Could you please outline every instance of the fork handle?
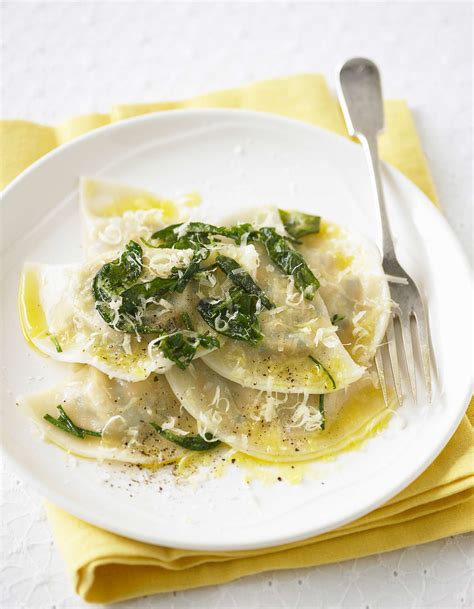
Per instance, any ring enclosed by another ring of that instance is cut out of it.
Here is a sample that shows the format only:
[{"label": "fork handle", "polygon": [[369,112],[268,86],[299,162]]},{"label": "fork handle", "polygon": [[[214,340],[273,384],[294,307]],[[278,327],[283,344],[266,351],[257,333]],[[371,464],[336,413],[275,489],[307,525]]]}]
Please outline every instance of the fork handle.
[{"label": "fork handle", "polygon": [[358,132],[357,136],[361,143],[367,158],[370,171],[370,176],[373,190],[379,207],[382,235],[382,252],[384,261],[396,259],[393,241],[389,223],[383,189],[380,172],[380,163],[378,151],[377,135],[363,135]]},{"label": "fork handle", "polygon": [[355,135],[362,144],[369,164],[372,184],[379,208],[382,233],[382,251],[384,260],[396,258],[388,220],[380,173],[380,166],[377,141],[377,134],[384,128],[384,109],[380,74],[377,66],[371,60],[361,57],[355,57],[345,62],[338,71],[337,79],[338,93],[345,121],[350,135]]}]

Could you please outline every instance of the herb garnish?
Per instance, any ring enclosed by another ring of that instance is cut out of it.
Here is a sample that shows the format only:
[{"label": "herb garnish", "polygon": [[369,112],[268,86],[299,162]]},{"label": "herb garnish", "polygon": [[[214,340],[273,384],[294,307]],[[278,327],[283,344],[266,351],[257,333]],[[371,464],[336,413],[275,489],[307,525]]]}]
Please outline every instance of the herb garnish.
[{"label": "herb garnish", "polygon": [[104,320],[115,329],[125,332],[135,332],[135,327],[131,321],[120,314],[117,316],[111,305],[112,301],[120,297],[122,292],[136,280],[142,274],[142,260],[143,252],[141,246],[134,241],[130,241],[118,258],[106,264],[98,271],[93,280],[92,287],[93,294],[96,301],[96,309]]},{"label": "herb garnish", "polygon": [[56,336],[51,334],[48,334],[48,335],[56,350],[56,352],[60,353],[63,351],[61,346]]},{"label": "herb garnish", "polygon": [[163,338],[158,344],[165,357],[175,363],[181,369],[187,368],[194,358],[199,347],[207,349],[220,348],[219,340],[215,336],[197,334],[189,335],[179,332]]},{"label": "herb garnish", "polygon": [[218,268],[217,264],[212,264],[199,270],[194,276],[194,279],[198,280],[198,281],[206,279],[208,281],[210,281],[210,277]]},{"label": "herb garnish", "polygon": [[337,325],[337,324],[345,319],[345,316],[340,315],[338,314],[334,314],[331,318],[330,320],[332,325]]},{"label": "herb garnish", "polygon": [[319,287],[319,282],[310,269],[301,254],[290,247],[284,237],[278,234],[275,228],[265,227],[258,230],[258,238],[264,245],[270,258],[284,274],[293,277],[295,286],[303,292],[305,298],[312,300]]},{"label": "herb garnish", "polygon": [[320,223],[321,219],[320,216],[316,216],[296,211],[288,211],[279,209],[278,212],[288,234],[297,239],[310,234],[318,233],[320,229]]},{"label": "herb garnish", "polygon": [[268,309],[274,308],[275,306],[268,298],[265,293],[254,281],[248,272],[247,272],[233,259],[227,256],[219,255],[216,259],[216,263],[220,269],[224,272],[235,285],[249,294],[254,294],[259,298],[263,306]]},{"label": "herb garnish", "polygon": [[168,247],[181,249],[188,248],[196,250],[200,248],[204,249],[213,242],[213,237],[220,236],[229,238],[240,244],[245,234],[249,242],[261,242],[265,247],[270,258],[283,273],[294,278],[295,286],[302,291],[307,299],[312,299],[319,287],[319,283],[300,253],[290,247],[288,241],[293,239],[293,233],[301,235],[316,231],[317,217],[306,214],[294,215],[291,216],[293,224],[289,224],[287,230],[290,237],[279,235],[274,227],[265,227],[255,230],[249,222],[229,227],[221,227],[198,222],[191,222],[187,225],[179,224],[169,226],[153,234],[151,238],[160,241],[155,247],[161,248]]},{"label": "herb garnish", "polygon": [[[115,330],[133,334],[138,332],[142,334],[159,333],[161,329],[143,323],[138,318],[139,314],[144,312],[148,306],[170,292],[182,292],[195,273],[200,270],[200,262],[209,255],[209,250],[200,250],[195,253],[189,266],[184,269],[174,267],[169,277],[156,277],[149,281],[141,283],[134,283],[142,273],[142,247],[131,240],[117,259],[104,265],[95,275],[92,286],[93,294],[96,301],[96,309],[104,320]],[[111,302],[118,301],[118,307],[113,310]]]},{"label": "herb garnish", "polygon": [[152,247],[163,248],[188,249],[195,250],[210,243],[210,235],[216,234],[214,230],[218,227],[199,222],[191,222],[186,225],[182,223],[168,226],[154,233],[150,238],[160,242]]},{"label": "herb garnish", "polygon": [[180,316],[183,324],[186,329],[190,331],[194,330],[191,318],[188,312],[182,312]]},{"label": "herb garnish", "polygon": [[189,450],[198,451],[207,451],[215,448],[222,442],[215,438],[210,433],[206,433],[203,437],[199,435],[187,435],[183,436],[175,433],[168,429],[164,429],[156,423],[152,422],[149,424],[163,437],[167,440]]},{"label": "herb garnish", "polygon": [[222,299],[218,300],[213,299],[201,300],[197,306],[198,310],[205,321],[213,330],[237,340],[246,341],[253,345],[258,344],[263,338],[260,328],[257,316],[259,299],[256,295],[248,293],[239,288],[235,287],[230,289],[229,293]]},{"label": "herb garnish", "polygon": [[239,244],[244,234],[255,232],[250,223],[244,223],[230,227],[221,227],[209,224],[198,222],[191,222],[186,225],[180,224],[171,225],[154,233],[151,238],[160,242],[153,247],[164,248],[189,249],[195,250],[199,247],[204,247],[212,242],[211,237],[218,236],[228,237]]},{"label": "herb garnish", "polygon": [[87,436],[101,437],[101,432],[97,432],[85,429],[75,425],[68,415],[66,413],[61,405],[58,405],[57,408],[60,413],[58,419],[49,414],[44,415],[44,419],[57,427],[63,431],[71,434],[78,438],[83,439]]},{"label": "herb garnish", "polygon": [[[176,281],[176,277],[161,278],[163,277],[157,277],[149,281],[135,284],[120,293],[121,303],[119,311],[122,316],[125,314],[131,318],[138,312],[141,307],[146,307],[146,301],[150,299],[150,301],[159,299],[169,292],[173,291]],[[157,332],[156,328],[154,331]]]},{"label": "herb garnish", "polygon": [[[93,282],[93,292],[99,314],[114,329],[127,333],[160,333],[161,329],[143,322],[142,318],[147,308],[169,293],[182,292],[193,278],[220,268],[236,286],[221,300],[201,300],[197,308],[208,325],[220,333],[255,345],[263,339],[257,316],[262,306],[270,310],[274,305],[246,271],[232,258],[225,256],[217,256],[216,263],[206,268],[200,264],[208,258],[216,237],[226,237],[240,244],[245,234],[248,241],[262,243],[270,258],[284,275],[292,277],[296,288],[302,291],[305,297],[311,300],[319,287],[319,283],[301,254],[290,246],[289,242],[293,237],[314,232],[319,228],[319,217],[279,210],[289,236],[281,236],[273,227],[265,227],[255,230],[249,222],[226,228],[200,222],[170,225],[154,233],[151,238],[157,245],[146,242],[150,247],[162,248],[193,249],[193,254],[190,264],[185,268],[174,267],[168,277],[156,277],[150,281],[135,283],[142,273],[143,249],[135,242],[131,240],[117,259],[104,265],[95,276]],[[164,354],[179,366],[185,368],[192,360],[198,347],[213,348],[219,346],[217,339],[211,336],[200,335],[188,336],[179,332],[163,338],[160,344]],[[186,330],[190,330],[190,317],[184,324]]]},{"label": "herb garnish", "polygon": [[330,388],[332,389],[336,389],[336,384],[334,379],[330,372],[328,370],[324,365],[311,355],[308,355],[309,359],[315,364],[318,369],[319,370],[324,372],[328,378],[331,384]]},{"label": "herb garnish", "polygon": [[323,430],[325,429],[326,418],[325,415],[324,398],[324,394],[320,394],[319,397],[319,411],[322,417],[321,425],[320,429]]}]

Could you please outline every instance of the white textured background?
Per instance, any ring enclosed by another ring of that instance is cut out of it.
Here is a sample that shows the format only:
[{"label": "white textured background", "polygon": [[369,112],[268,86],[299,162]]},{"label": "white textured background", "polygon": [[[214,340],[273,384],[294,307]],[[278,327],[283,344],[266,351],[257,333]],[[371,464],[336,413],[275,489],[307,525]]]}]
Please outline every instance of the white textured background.
[{"label": "white textured background", "polygon": [[[467,251],[472,251],[472,4],[448,2],[302,3],[67,2],[1,2],[0,116],[54,123],[75,114],[93,111],[106,111],[117,102],[165,100],[295,72],[321,71],[332,81],[335,65],[350,56],[364,54],[376,60],[382,69],[386,97],[405,97],[411,106],[446,215]],[[461,536],[414,548],[318,568],[264,574],[217,587],[152,597],[118,605],[124,609],[197,608],[355,608],[359,609],[458,608],[473,606],[472,570],[473,562],[472,536]],[[76,609],[88,606],[75,597],[55,547],[38,496],[4,467],[2,472],[1,521],[0,606],[4,609]]]}]

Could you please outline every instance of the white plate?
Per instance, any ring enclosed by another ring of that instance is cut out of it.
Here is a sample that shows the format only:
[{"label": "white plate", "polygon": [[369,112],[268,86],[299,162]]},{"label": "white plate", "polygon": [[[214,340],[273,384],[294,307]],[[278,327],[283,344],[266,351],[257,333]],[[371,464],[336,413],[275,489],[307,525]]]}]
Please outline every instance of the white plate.
[{"label": "white plate", "polygon": [[242,483],[240,471],[230,468],[222,477],[179,483],[165,470],[144,484],[144,472],[73,459],[33,434],[30,422],[15,407],[15,395],[47,386],[67,372],[67,366],[54,363],[30,351],[22,337],[17,317],[16,298],[20,269],[25,260],[53,263],[74,262],[81,258],[78,206],[78,176],[98,175],[143,187],[171,197],[196,190],[204,199],[204,215],[213,221],[244,206],[257,206],[268,203],[310,211],[356,229],[377,240],[378,223],[361,148],[334,134],[301,123],[263,114],[224,110],[191,110],[150,115],[94,131],[49,154],[20,176],[5,192],[3,201],[2,306],[3,339],[2,428],[3,448],[24,475],[49,499],[82,519],[128,537],[169,546],[211,550],[236,550],[284,543],[328,531],[373,510],[409,484],[432,462],[456,429],[470,397],[470,347],[467,340],[469,319],[469,268],[455,237],[443,217],[418,189],[394,169],[382,168],[387,202],[401,262],[419,284],[429,304],[431,324],[441,375],[432,406],[407,402],[385,431],[368,442],[362,450],[345,454],[334,462],[318,464],[316,473],[299,485]]}]

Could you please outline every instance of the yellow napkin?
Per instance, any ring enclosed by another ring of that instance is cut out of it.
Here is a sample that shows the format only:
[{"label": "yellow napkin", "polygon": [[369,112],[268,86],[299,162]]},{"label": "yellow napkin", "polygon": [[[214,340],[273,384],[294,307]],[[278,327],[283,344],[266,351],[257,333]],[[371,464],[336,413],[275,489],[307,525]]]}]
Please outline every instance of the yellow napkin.
[{"label": "yellow napkin", "polygon": [[[387,504],[355,522],[330,533],[289,545],[255,551],[211,553],[180,550],[144,544],[99,529],[76,518],[48,503],[47,510],[56,540],[71,574],[76,591],[87,601],[106,603],[149,594],[221,583],[261,571],[320,565],[422,543],[472,530],[474,523],[472,417],[465,416],[455,434],[439,457],[416,481]],[[217,107],[240,108],[271,112],[302,120],[347,136],[339,107],[321,75],[301,75],[258,83],[236,89],[203,95],[186,101],[140,105],[124,105],[115,107],[110,115],[97,114],[72,118],[55,127],[44,126],[24,121],[0,121],[0,184],[2,188],[35,160],[57,146],[91,129],[144,113],[188,107]],[[421,188],[433,202],[437,203],[433,184],[409,110],[403,101],[389,101],[385,104],[387,129],[380,142],[382,158],[393,164]]]}]

